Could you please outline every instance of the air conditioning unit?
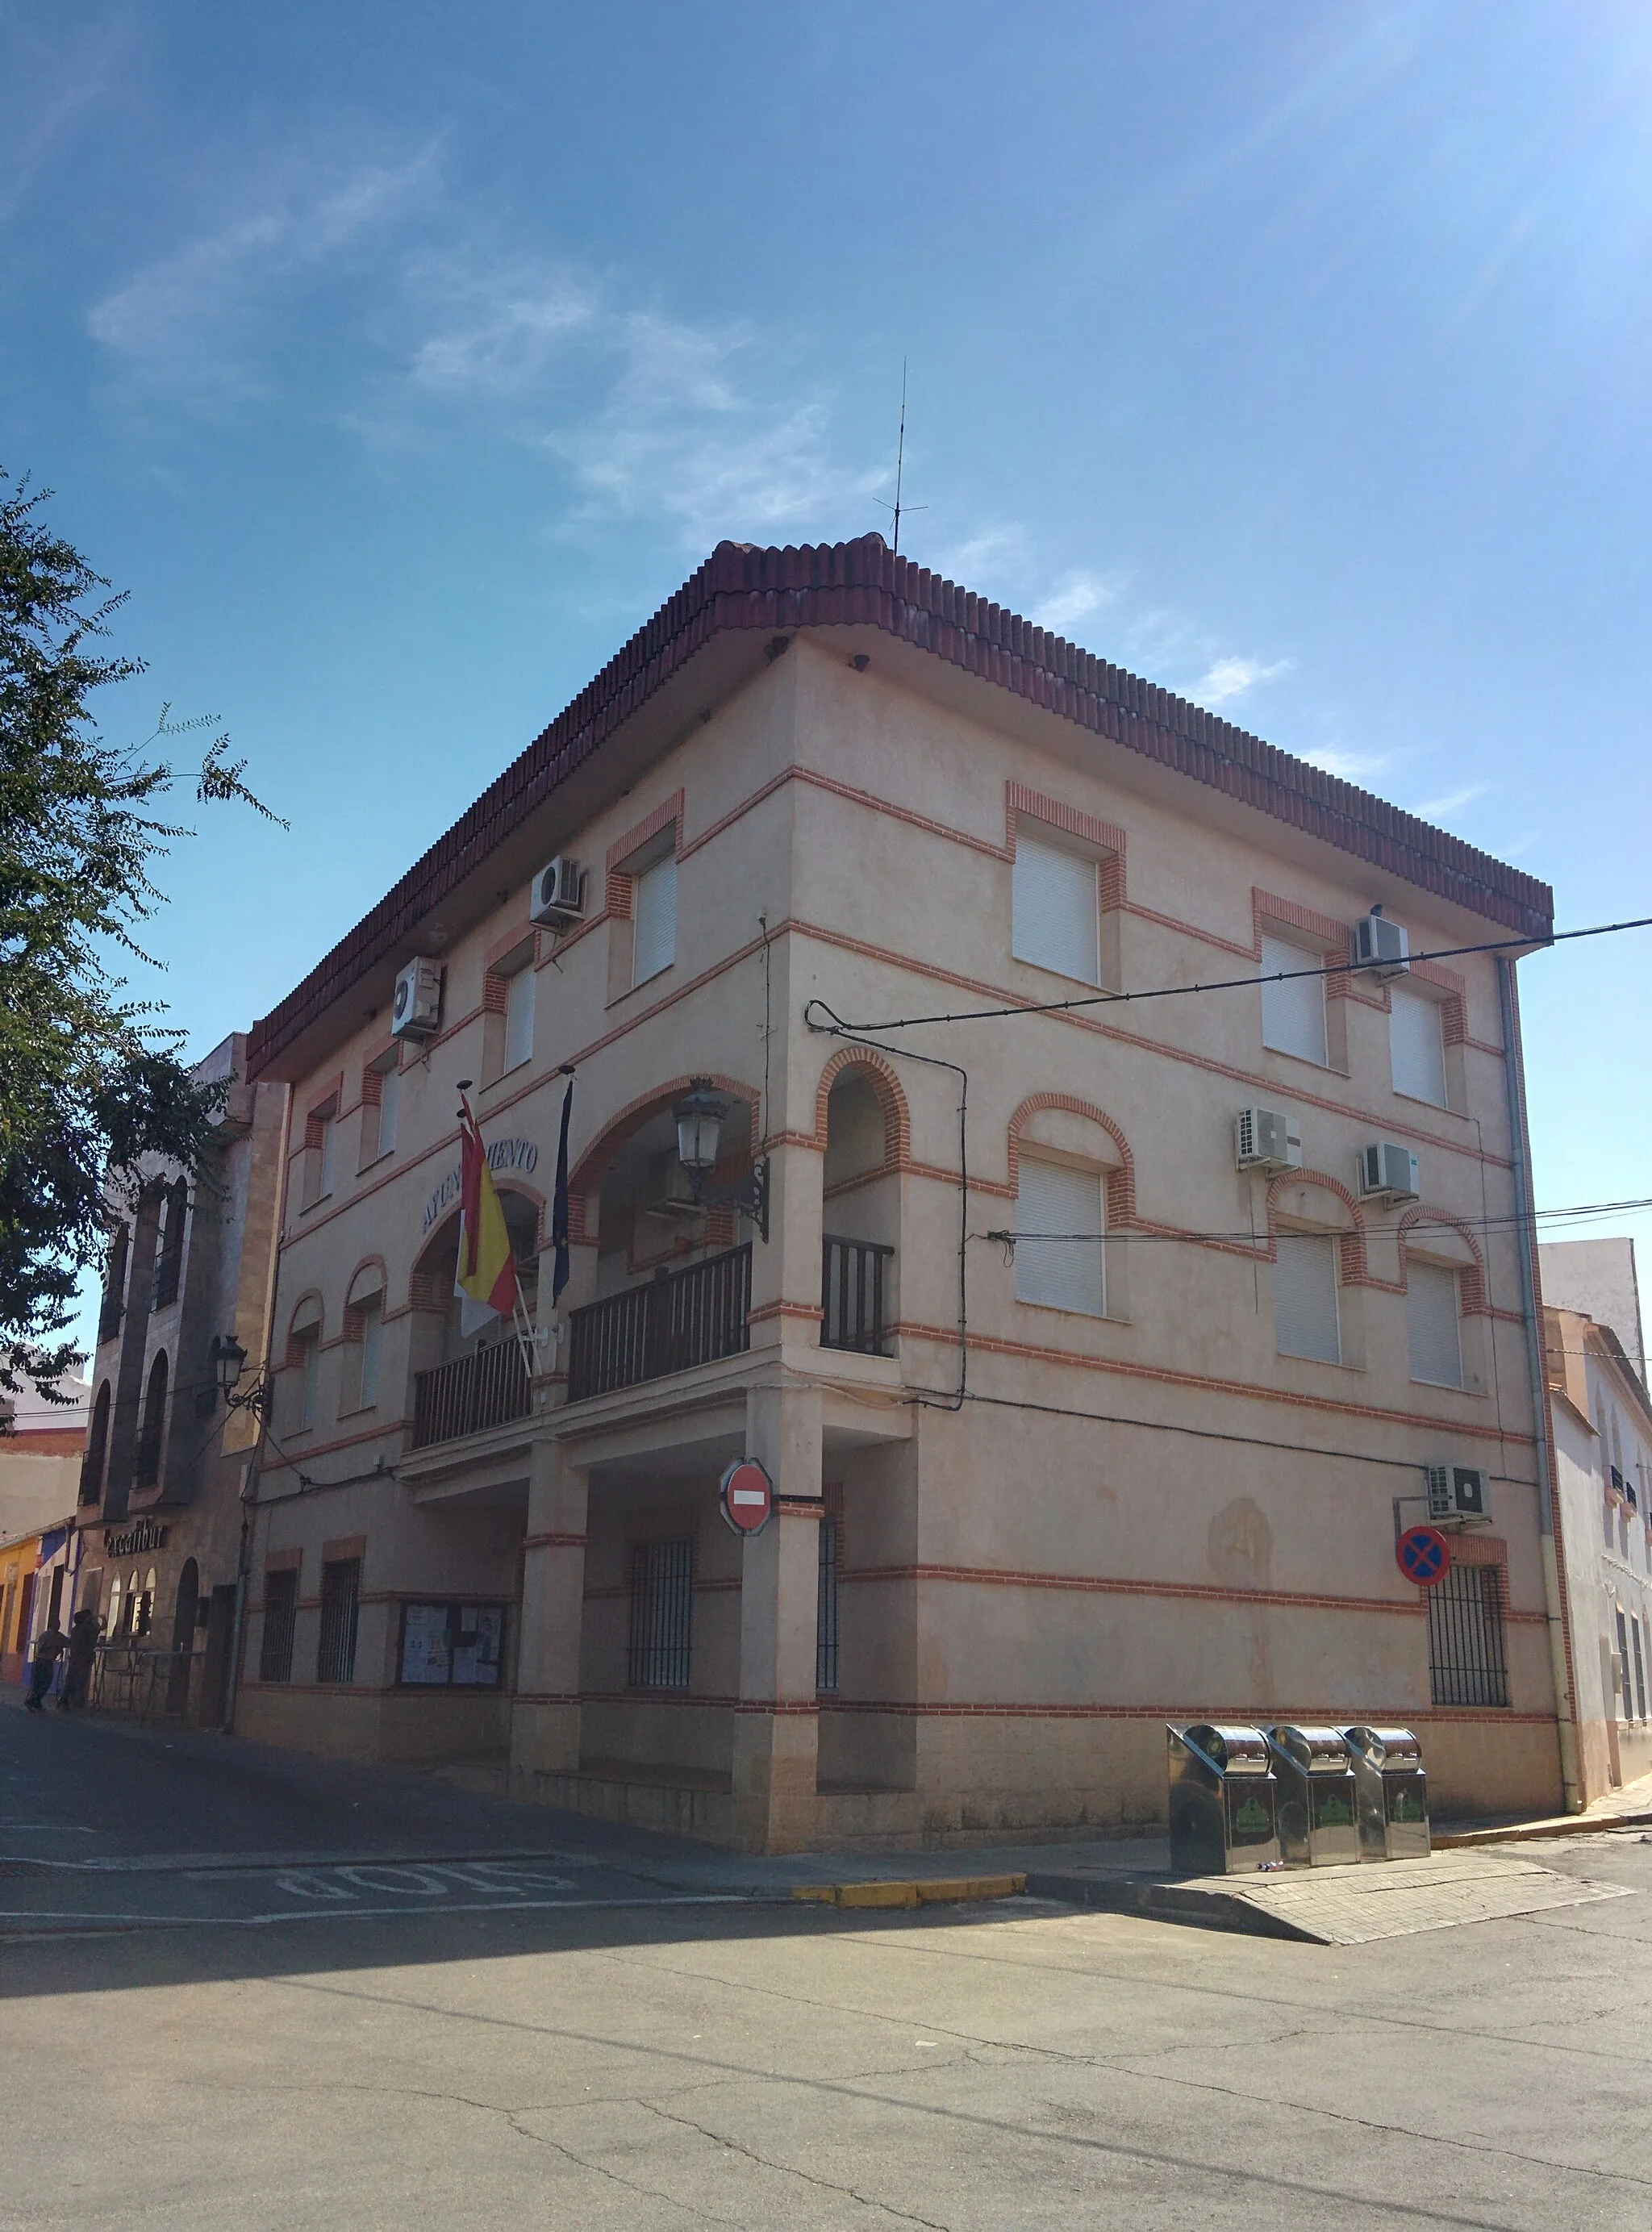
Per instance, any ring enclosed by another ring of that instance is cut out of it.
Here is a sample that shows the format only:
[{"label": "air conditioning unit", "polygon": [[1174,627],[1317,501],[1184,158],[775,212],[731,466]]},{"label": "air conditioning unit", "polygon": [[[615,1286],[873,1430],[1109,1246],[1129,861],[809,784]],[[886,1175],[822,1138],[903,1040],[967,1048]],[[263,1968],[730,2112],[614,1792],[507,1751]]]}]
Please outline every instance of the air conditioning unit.
[{"label": "air conditioning unit", "polygon": [[420,957],[407,964],[397,976],[390,1031],[394,1037],[417,1040],[434,1035],[439,1027],[443,977],[442,965],[432,958]]},{"label": "air conditioning unit", "polygon": [[1279,1111],[1254,1106],[1241,1109],[1234,1118],[1234,1147],[1237,1166],[1242,1171],[1279,1171],[1301,1168],[1303,1160],[1300,1131],[1298,1123]]},{"label": "air conditioning unit", "polygon": [[1409,938],[1406,930],[1376,911],[1355,923],[1353,939],[1355,967],[1369,970],[1380,979],[1409,972]]},{"label": "air conditioning unit", "polygon": [[1357,1157],[1359,1191],[1362,1197],[1396,1201],[1414,1200],[1419,1197],[1418,1158],[1414,1152],[1391,1142],[1370,1142],[1359,1148]]},{"label": "air conditioning unit", "polygon": [[579,861],[568,856],[558,856],[548,863],[534,876],[530,912],[533,921],[554,928],[562,928],[580,918],[584,912],[585,873]]},{"label": "air conditioning unit", "polygon": [[1436,1465],[1426,1467],[1429,1519],[1432,1523],[1463,1524],[1489,1521],[1485,1475],[1478,1470],[1457,1466]]}]

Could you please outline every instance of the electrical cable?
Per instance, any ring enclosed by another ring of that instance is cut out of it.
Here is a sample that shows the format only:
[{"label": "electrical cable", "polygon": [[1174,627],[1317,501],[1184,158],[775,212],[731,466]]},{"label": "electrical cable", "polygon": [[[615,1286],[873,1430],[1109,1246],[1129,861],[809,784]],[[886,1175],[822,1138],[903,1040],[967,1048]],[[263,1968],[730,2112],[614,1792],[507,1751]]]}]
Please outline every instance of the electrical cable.
[{"label": "electrical cable", "polygon": [[[1148,1000],[1237,989],[1252,989],[1260,983],[1372,973],[1376,964],[1348,961],[1316,967],[1254,973],[1225,980],[1114,992],[1104,991],[1059,1001],[1013,1004],[868,1022],[844,1019],[817,996],[805,1006],[805,1021],[808,1022],[810,1009],[820,1008],[841,1030],[855,1033],[890,1031],[929,1025],[1071,1012],[1098,1006],[1113,1007]],[[1547,940],[1513,938],[1410,953],[1407,962],[1442,960],[1483,953],[1504,953],[1514,947],[1525,951],[1544,951],[1565,942],[1652,927],[1652,915],[1649,917],[1552,933]]]},{"label": "electrical cable", "polygon": [[[1652,1208],[1652,1197],[1480,1217],[1416,1219],[1403,1229],[1405,1238],[1424,1232],[1512,1230],[1529,1224],[1558,1221],[1575,1223]],[[994,1229],[970,1235],[971,1238],[1013,1245],[1017,1241],[1134,1243],[1215,1243],[1248,1247],[1258,1236],[1247,1231],[1207,1230],[1142,1231],[1118,1228],[1091,1233],[1053,1233]]]},{"label": "electrical cable", "polygon": [[[1427,1469],[1423,1463],[1370,1453],[1194,1426],[1176,1420],[1158,1421],[1021,1398],[990,1395],[971,1388],[964,1399],[975,1403],[1186,1437],[1275,1450],[1289,1454],[1322,1457],[1366,1466],[1374,1465],[1415,1473]],[[1487,1476],[1506,1484],[1531,1487],[1534,1484],[1528,1476],[1492,1474]],[[935,1391],[916,1390],[906,1399],[924,1396]],[[1441,1421],[1442,1431],[1450,1432],[1450,1425]]]}]

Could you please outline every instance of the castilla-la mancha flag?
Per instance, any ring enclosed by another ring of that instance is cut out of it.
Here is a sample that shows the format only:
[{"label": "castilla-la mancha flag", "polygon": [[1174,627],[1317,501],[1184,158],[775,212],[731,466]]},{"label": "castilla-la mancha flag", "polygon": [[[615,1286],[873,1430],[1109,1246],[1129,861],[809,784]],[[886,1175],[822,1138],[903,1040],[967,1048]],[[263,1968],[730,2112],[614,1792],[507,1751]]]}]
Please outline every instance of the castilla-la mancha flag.
[{"label": "castilla-la mancha flag", "polygon": [[456,1289],[473,1305],[509,1317],[515,1311],[519,1291],[514,1256],[505,1219],[476,1119],[467,1099],[462,1104],[461,1221]]}]

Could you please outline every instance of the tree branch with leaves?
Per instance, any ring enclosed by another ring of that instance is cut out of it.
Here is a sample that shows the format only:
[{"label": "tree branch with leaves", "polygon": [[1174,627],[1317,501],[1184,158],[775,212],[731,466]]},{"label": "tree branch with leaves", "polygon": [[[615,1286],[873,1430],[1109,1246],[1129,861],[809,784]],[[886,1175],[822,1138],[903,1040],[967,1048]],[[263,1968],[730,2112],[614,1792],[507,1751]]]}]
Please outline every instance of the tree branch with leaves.
[{"label": "tree branch with leaves", "polygon": [[225,1087],[195,1083],[178,1055],[183,1033],[164,1025],[159,1002],[133,1000],[116,969],[121,954],[158,967],[139,940],[164,900],[151,873],[175,840],[195,833],[157,813],[158,803],[180,784],[193,783],[198,801],[237,801],[278,821],[244,783],[245,761],[230,761],[228,732],[216,734],[193,769],[164,755],[213,721],[172,722],[165,705],[153,734],[136,747],[111,746],[100,736],[89,707],[94,693],[141,675],[143,662],[107,652],[112,616],[126,600],[41,516],[51,493],[0,472],[0,1386],[14,1391],[24,1375],[42,1391],[84,1359],[67,1339],[81,1275],[103,1257],[114,1195],[132,1188],[143,1158],[163,1157],[194,1173],[212,1144]]}]

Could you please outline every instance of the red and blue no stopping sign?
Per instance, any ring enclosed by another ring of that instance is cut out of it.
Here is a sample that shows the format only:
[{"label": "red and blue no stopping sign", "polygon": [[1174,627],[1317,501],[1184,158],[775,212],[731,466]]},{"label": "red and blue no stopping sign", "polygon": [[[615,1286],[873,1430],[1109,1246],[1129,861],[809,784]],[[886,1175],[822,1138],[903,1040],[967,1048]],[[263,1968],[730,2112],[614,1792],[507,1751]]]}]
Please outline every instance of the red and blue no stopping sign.
[{"label": "red and blue no stopping sign", "polygon": [[1407,1530],[1397,1541],[1396,1555],[1401,1570],[1407,1579],[1422,1587],[1430,1587],[1442,1581],[1451,1568],[1451,1550],[1447,1538],[1437,1528],[1420,1524]]}]

